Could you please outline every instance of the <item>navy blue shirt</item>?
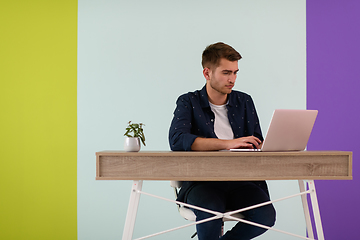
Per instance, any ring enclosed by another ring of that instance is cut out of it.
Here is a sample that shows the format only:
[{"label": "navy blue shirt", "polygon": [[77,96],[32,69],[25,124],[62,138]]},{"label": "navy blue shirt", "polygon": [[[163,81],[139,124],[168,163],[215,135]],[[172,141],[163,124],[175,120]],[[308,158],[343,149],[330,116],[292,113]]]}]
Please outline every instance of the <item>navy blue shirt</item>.
[{"label": "navy blue shirt", "polygon": [[[197,137],[212,138],[217,138],[217,137],[214,131],[214,114],[211,110],[209,103],[205,85],[201,90],[181,95],[176,102],[177,106],[174,112],[174,116],[170,127],[169,136],[169,141],[171,150],[176,151],[191,151],[191,146]],[[228,102],[226,106],[228,111],[228,118],[235,138],[238,138],[252,135],[258,138],[262,141],[263,139],[258,118],[252,98],[248,94],[237,91],[232,91],[228,96]]]},{"label": "navy blue shirt", "polygon": [[[205,85],[202,89],[184,94],[179,97],[176,103],[176,107],[169,131],[169,142],[171,150],[176,151],[191,151],[191,146],[197,137],[212,138],[217,138],[214,129],[214,124],[215,118],[214,114],[211,110],[209,103]],[[228,102],[226,106],[228,111],[228,118],[235,138],[238,138],[252,135],[263,141],[263,139],[259,121],[252,98],[248,94],[233,90],[228,96]],[[179,201],[184,201],[186,193],[195,182],[184,182],[178,198]],[[267,187],[265,181],[261,181],[257,183],[267,192]]]}]

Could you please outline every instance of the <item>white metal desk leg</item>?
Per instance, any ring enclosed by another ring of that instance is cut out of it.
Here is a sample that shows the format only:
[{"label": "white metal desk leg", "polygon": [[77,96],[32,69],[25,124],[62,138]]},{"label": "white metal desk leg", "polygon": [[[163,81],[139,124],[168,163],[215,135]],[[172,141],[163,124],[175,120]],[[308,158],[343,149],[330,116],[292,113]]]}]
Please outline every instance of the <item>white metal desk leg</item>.
[{"label": "white metal desk leg", "polygon": [[319,208],[316,192],[315,185],[313,180],[309,180],[308,183],[309,190],[311,190],[310,195],[312,206],[314,216],[315,226],[316,226],[317,236],[318,240],[324,240],[324,237],[322,225]]},{"label": "white metal desk leg", "polygon": [[[306,224],[308,237],[314,239],[314,237],[311,220],[308,203],[307,198],[307,194],[303,194],[305,195],[301,195],[302,202],[303,208],[304,213],[305,217]],[[304,192],[306,191],[305,184],[303,180],[298,180],[300,191],[300,192]]]},{"label": "white metal desk leg", "polygon": [[137,180],[139,181],[133,181],[132,189],[131,190],[129,202],[126,219],[125,225],[124,227],[122,240],[131,240],[132,238],[135,223],[138,206],[140,198],[140,193],[138,192],[142,190],[142,185],[143,181],[141,180]]}]

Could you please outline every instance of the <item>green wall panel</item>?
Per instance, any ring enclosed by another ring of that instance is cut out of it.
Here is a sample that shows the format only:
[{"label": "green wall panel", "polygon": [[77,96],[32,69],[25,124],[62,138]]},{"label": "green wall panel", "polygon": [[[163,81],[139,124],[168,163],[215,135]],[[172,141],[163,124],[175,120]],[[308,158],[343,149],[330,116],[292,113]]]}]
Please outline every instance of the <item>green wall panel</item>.
[{"label": "green wall panel", "polygon": [[77,111],[76,103],[77,79],[77,0],[51,1],[0,1],[0,91],[0,107],[1,111],[0,126],[0,154],[1,158],[0,165],[0,239],[77,239],[76,177],[77,139],[76,117]]}]

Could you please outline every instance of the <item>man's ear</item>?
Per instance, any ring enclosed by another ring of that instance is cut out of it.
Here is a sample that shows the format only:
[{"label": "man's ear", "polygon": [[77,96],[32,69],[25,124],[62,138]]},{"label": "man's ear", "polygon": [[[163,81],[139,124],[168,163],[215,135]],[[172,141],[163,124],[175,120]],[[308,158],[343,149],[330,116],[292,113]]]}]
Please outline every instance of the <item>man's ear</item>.
[{"label": "man's ear", "polygon": [[209,68],[205,67],[203,70],[203,74],[206,80],[210,80],[210,78],[211,70]]}]

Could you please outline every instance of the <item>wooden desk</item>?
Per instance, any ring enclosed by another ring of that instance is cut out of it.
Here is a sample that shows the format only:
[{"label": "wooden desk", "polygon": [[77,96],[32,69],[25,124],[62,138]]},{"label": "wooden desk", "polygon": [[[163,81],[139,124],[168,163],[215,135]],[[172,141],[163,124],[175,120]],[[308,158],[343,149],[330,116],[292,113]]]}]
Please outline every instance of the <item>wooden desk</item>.
[{"label": "wooden desk", "polygon": [[[352,152],[334,151],[314,151],[292,152],[231,152],[225,151],[203,152],[135,152],[104,151],[96,153],[96,180],[140,180],[134,182],[131,193],[136,195],[131,195],[126,224],[124,231],[123,239],[131,239],[133,227],[135,220],[137,207],[142,184],[142,180],[168,180],[191,181],[225,181],[260,180],[310,180],[308,193],[310,194],[313,206],[318,239],[324,239],[313,180],[352,180]],[[306,196],[302,195],[305,213],[305,218],[307,205],[306,200]],[[307,218],[308,233],[311,224]],[[312,236],[312,229],[309,235]]]},{"label": "wooden desk", "polygon": [[330,151],[278,152],[228,152],[222,151],[208,152],[128,152],[105,151],[96,153],[97,158],[96,180],[156,180],[203,181],[210,180],[215,181],[234,180],[272,180],[309,179],[313,180],[322,179],[352,179],[352,152]]}]

